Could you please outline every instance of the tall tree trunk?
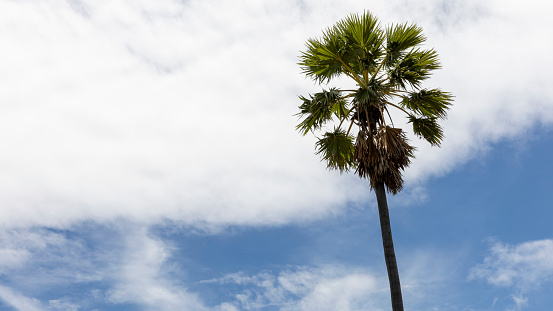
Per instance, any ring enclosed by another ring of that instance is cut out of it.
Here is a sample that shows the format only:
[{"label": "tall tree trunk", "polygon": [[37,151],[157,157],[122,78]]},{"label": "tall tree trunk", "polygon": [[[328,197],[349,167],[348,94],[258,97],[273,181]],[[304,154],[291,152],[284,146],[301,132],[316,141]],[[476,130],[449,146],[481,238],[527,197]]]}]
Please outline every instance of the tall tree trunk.
[{"label": "tall tree trunk", "polygon": [[403,305],[399,275],[395,254],[392,237],[389,213],[386,196],[385,187],[383,182],[378,182],[374,188],[376,194],[378,206],[381,229],[384,252],[388,275],[391,294],[392,310],[395,311],[403,311]]}]

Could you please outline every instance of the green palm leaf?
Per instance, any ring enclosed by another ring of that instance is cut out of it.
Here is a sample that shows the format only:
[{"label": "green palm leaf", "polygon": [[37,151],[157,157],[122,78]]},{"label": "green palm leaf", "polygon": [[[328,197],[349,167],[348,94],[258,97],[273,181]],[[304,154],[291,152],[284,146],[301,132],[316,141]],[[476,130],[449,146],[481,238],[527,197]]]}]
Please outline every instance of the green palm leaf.
[{"label": "green palm leaf", "polygon": [[310,100],[300,95],[300,99],[304,102],[299,107],[301,111],[297,114],[301,117],[305,117],[296,127],[304,136],[310,131],[320,129],[325,124],[332,119],[333,114],[340,116],[346,115],[347,111],[346,103],[342,98],[340,94],[340,90],[336,88],[332,88],[327,91],[325,90],[310,96]]},{"label": "green palm leaf", "polygon": [[428,117],[418,118],[414,116],[409,116],[409,123],[413,123],[413,130],[416,135],[420,138],[424,139],[434,146],[440,146],[442,140],[444,136],[443,131],[441,127],[437,122],[437,117]]},{"label": "green palm leaf", "polygon": [[349,171],[350,168],[354,166],[353,156],[354,154],[354,150],[353,137],[347,136],[345,132],[339,129],[336,129],[332,132],[328,132],[324,134],[323,138],[319,139],[315,146],[317,150],[316,154],[321,155],[322,159],[321,160],[326,162],[329,169],[337,169],[341,173]]},{"label": "green palm leaf", "polygon": [[363,84],[360,77],[367,72],[373,72],[376,68],[379,60],[384,54],[383,44],[385,37],[383,32],[380,28],[378,21],[372,14],[366,12],[361,16],[355,15],[351,15],[339,22],[333,27],[326,30],[321,38],[312,38],[307,41],[306,47],[306,51],[301,53],[299,63],[303,73],[320,83],[328,82],[334,78],[339,76],[345,74],[355,79],[359,84]]},{"label": "green palm leaf", "polygon": [[431,89],[429,90],[423,89],[417,92],[411,92],[406,96],[405,96],[401,102],[402,106],[412,111],[427,117],[437,117],[444,120],[447,116],[447,111],[452,103],[453,96],[447,92],[443,92],[438,89]]},{"label": "green palm leaf", "polygon": [[383,102],[390,97],[389,93],[392,89],[389,84],[384,83],[384,81],[380,79],[376,79],[372,78],[369,82],[365,88],[359,88],[353,95],[355,102],[361,104],[361,106],[364,106],[372,104],[378,104]]},{"label": "green palm leaf", "polygon": [[302,68],[302,72],[319,83],[327,82],[336,77],[342,74],[342,63],[338,60],[341,59],[340,51],[340,47],[343,41],[333,35],[327,34],[322,40],[314,39],[309,39],[306,44],[307,50],[301,54],[299,64]]},{"label": "green palm leaf", "polygon": [[441,68],[437,52],[433,50],[424,50],[414,49],[409,52],[399,60],[395,66],[389,69],[388,73],[391,83],[400,87],[406,89],[408,85],[412,87],[419,88],[422,81],[429,77],[432,70]]},{"label": "green palm leaf", "polygon": [[385,62],[386,66],[393,66],[397,61],[399,59],[405,55],[405,50],[416,47],[418,45],[426,41],[426,37],[422,33],[422,28],[414,24],[409,25],[407,23],[403,24],[399,24],[390,26],[386,28],[386,57]]},{"label": "green palm leaf", "polygon": [[376,69],[378,60],[384,53],[382,46],[384,39],[384,35],[379,25],[377,18],[369,12],[365,12],[362,16],[352,14],[336,24],[336,28],[337,33],[341,33],[348,42],[348,52],[345,56],[344,60],[353,70],[357,75],[362,75],[365,70],[372,72]]}]

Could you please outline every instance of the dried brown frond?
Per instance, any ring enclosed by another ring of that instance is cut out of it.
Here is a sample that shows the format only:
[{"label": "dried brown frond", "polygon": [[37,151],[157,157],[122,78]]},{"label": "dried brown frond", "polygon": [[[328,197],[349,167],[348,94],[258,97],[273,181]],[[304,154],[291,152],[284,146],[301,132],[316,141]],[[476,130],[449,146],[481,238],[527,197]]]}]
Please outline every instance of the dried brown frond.
[{"label": "dried brown frond", "polygon": [[369,179],[373,189],[377,183],[382,182],[386,185],[388,191],[394,194],[398,193],[403,187],[403,181],[401,173],[410,163],[410,160],[413,156],[414,147],[410,146],[407,142],[407,138],[401,129],[387,126],[379,128],[375,135],[370,135],[368,130],[362,128],[359,133],[355,146],[354,160],[358,163],[356,172],[360,177]]}]

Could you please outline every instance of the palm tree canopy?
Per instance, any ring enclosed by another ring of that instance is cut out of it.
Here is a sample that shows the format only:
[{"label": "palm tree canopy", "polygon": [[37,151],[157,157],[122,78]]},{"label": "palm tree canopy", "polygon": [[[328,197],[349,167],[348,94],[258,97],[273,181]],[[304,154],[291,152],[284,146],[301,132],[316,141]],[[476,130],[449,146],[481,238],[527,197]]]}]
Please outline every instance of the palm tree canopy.
[{"label": "palm tree canopy", "polygon": [[[302,102],[298,116],[302,119],[296,128],[303,134],[325,130],[330,122],[335,124],[333,130],[325,132],[316,144],[317,153],[327,164],[328,168],[346,172],[353,168],[360,177],[369,179],[372,186],[383,181],[389,192],[396,194],[403,187],[402,171],[410,164],[414,148],[408,144],[405,134],[402,130],[388,125],[387,120],[393,125],[388,109],[398,109],[406,115],[415,135],[435,146],[439,146],[444,136],[438,121],[445,118],[454,96],[437,88],[432,89],[422,88],[422,83],[429,78],[432,72],[441,67],[437,52],[432,49],[423,49],[422,45],[426,39],[421,28],[414,24],[399,24],[382,27],[376,17],[365,11],[362,15],[352,14],[324,31],[320,38],[312,38],[307,41],[305,50],[301,52],[299,64],[304,74],[320,84],[328,83],[337,78],[352,79],[356,86],[351,90],[344,90],[334,87],[305,97],[299,96]],[[358,131],[355,137],[352,131]]]}]

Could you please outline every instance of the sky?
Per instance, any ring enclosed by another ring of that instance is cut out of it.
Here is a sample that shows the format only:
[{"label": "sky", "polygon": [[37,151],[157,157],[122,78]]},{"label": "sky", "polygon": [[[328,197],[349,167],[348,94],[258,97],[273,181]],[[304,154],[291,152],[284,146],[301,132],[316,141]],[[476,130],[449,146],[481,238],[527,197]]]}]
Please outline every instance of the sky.
[{"label": "sky", "polygon": [[553,165],[550,159],[553,153],[552,20],[553,3],[547,1],[481,0],[364,1],[292,0],[159,0],[155,1],[33,0],[0,0],[0,281],[0,310],[43,311],[57,310],[306,311],[391,310],[375,197],[365,179],[329,171],[314,152],[315,136],[300,136],[295,130],[300,96],[316,92],[322,88],[302,74],[297,62],[304,43],[349,14],[369,10],[384,24],[413,22],[422,27],[428,39],[425,46],[437,50],[444,66],[425,85],[454,93],[454,104],[443,124],[446,137],[440,149],[409,136],[417,149],[416,158],[404,174],[406,185],[400,194],[388,197],[395,246],[406,310],[499,310],[551,311],[553,286]]}]

